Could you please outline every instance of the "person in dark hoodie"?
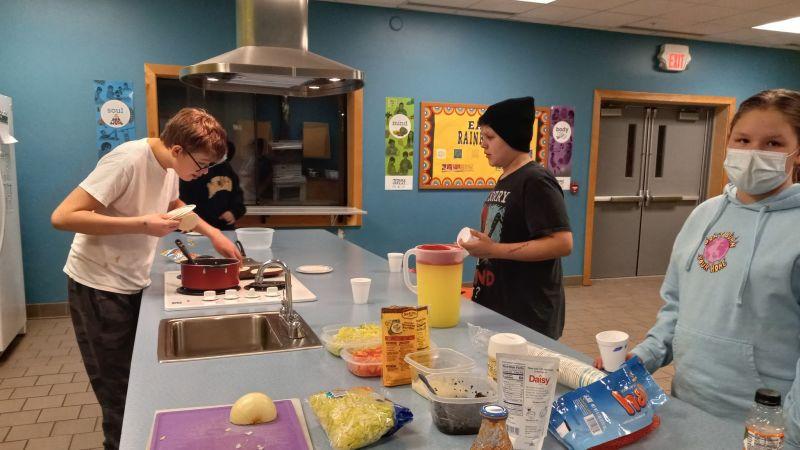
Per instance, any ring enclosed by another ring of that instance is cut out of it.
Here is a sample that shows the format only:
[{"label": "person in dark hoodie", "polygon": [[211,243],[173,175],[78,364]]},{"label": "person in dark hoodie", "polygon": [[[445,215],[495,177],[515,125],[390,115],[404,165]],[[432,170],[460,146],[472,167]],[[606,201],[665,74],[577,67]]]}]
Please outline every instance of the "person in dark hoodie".
[{"label": "person in dark hoodie", "polygon": [[481,145],[490,165],[502,169],[502,175],[484,203],[481,218],[481,232],[471,230],[472,240],[458,243],[473,256],[479,258],[474,281],[473,297],[474,301],[554,339],[560,338],[564,325],[565,307],[560,258],[569,255],[572,249],[572,236],[562,191],[552,173],[532,159],[530,150],[535,110],[532,96],[506,100],[490,106],[478,121],[481,132]]},{"label": "person in dark hoodie", "polygon": [[710,413],[742,424],[758,389],[764,387],[778,391],[782,396],[786,430],[785,449],[800,448],[800,345],[800,241],[796,232],[800,219],[800,185],[793,183],[792,175],[800,163],[800,92],[781,89],[762,91],[742,102],[732,122],[724,168],[730,180],[723,194],[705,201],[692,212],[676,238],[661,294],[664,304],[646,338],[629,355],[641,358],[648,370],[654,372],[674,361],[675,373],[672,383],[672,395]]},{"label": "person in dark hoodie", "polygon": [[228,141],[226,160],[210,168],[207,174],[192,181],[180,181],[180,199],[187,204],[196,204],[194,212],[211,225],[222,230],[233,230],[236,220],[242,216],[246,210],[243,199],[243,192],[240,186],[238,177],[230,163],[235,154],[235,148],[232,142]]}]

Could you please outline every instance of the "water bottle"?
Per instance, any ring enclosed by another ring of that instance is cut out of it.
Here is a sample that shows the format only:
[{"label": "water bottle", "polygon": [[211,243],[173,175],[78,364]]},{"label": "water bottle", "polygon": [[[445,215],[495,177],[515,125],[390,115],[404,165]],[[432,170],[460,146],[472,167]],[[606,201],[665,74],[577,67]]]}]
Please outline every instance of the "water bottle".
[{"label": "water bottle", "polygon": [[779,450],[783,448],[785,426],[781,403],[781,393],[772,389],[762,388],[755,393],[755,401],[745,422],[745,432],[743,446],[744,450]]}]

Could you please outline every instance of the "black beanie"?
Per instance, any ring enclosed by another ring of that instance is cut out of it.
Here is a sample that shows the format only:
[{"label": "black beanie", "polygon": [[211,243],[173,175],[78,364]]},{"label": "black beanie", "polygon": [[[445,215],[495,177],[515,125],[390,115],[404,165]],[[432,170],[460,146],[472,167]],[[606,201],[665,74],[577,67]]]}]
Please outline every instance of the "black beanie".
[{"label": "black beanie", "polygon": [[513,149],[526,153],[530,151],[530,143],[532,138],[534,115],[534,97],[511,98],[489,106],[485,112],[478,120],[478,125],[488,125]]}]

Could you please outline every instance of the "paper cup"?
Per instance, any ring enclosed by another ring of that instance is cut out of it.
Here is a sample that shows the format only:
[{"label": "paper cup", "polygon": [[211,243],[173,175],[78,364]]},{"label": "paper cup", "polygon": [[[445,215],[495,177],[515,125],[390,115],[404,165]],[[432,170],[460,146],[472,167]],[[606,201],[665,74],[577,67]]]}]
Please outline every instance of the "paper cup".
[{"label": "paper cup", "polygon": [[389,267],[390,272],[401,272],[402,267],[403,253],[388,253],[387,256]]},{"label": "paper cup", "polygon": [[604,331],[596,335],[596,338],[605,371],[612,372],[618,370],[625,361],[628,350],[628,345],[629,335],[621,331]]},{"label": "paper cup", "polygon": [[366,304],[368,300],[369,295],[369,291],[371,283],[371,279],[367,278],[351,278],[351,284],[353,296],[353,302],[356,304]]}]

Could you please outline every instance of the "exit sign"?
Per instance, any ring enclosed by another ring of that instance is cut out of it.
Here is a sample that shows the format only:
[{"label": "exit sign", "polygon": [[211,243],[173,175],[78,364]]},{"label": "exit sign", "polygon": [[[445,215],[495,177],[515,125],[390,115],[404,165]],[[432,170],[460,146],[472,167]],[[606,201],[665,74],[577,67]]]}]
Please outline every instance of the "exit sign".
[{"label": "exit sign", "polygon": [[689,52],[689,47],[685,45],[669,44],[663,44],[658,55],[659,63],[659,67],[663,70],[674,72],[684,71],[691,60],[691,56]]}]

